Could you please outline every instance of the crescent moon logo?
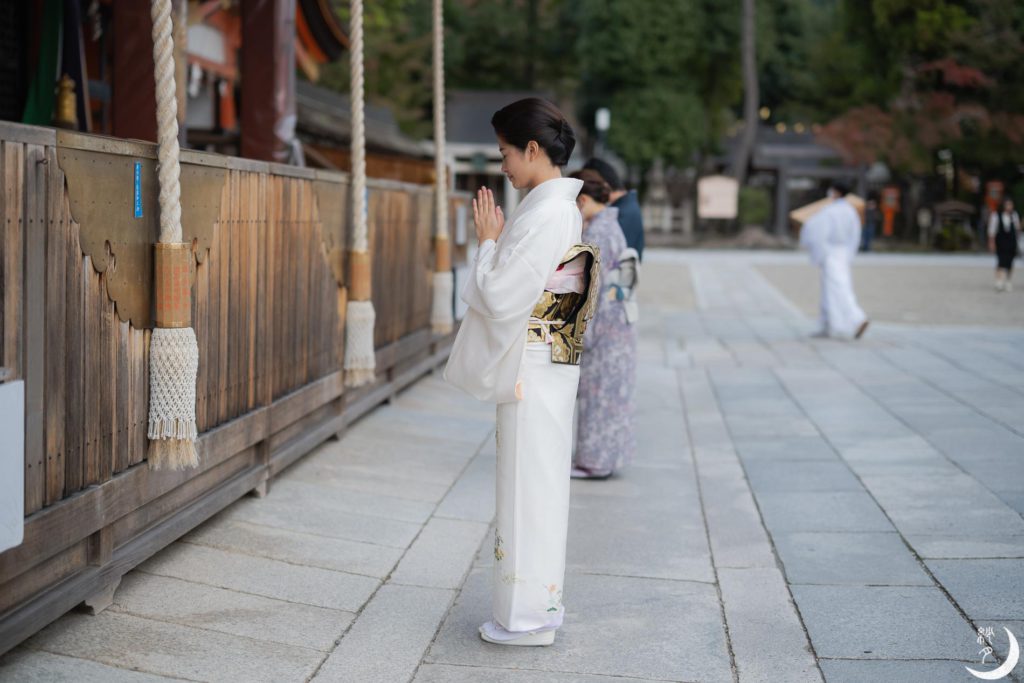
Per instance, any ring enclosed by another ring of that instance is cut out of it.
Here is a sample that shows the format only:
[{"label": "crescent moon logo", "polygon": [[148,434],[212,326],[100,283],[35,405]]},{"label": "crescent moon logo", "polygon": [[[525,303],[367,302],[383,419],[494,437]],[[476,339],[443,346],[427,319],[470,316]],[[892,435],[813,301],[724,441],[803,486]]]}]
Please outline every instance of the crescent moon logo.
[{"label": "crescent moon logo", "polygon": [[1006,677],[1014,669],[1018,662],[1020,654],[1020,650],[1018,642],[1013,634],[1008,628],[1004,627],[1009,643],[1009,653],[1007,658],[1002,665],[997,668],[990,671],[978,671],[965,666],[965,669],[972,675],[979,679],[986,680],[997,680]]}]

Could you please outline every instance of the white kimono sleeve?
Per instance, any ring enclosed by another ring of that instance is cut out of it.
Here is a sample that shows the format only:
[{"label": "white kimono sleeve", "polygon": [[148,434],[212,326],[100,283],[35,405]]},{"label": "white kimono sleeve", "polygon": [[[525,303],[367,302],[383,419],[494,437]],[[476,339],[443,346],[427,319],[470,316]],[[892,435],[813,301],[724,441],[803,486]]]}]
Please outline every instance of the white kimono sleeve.
[{"label": "white kimono sleeve", "polygon": [[519,237],[518,241],[497,245],[489,239],[481,245],[474,265],[462,293],[462,298],[469,308],[460,328],[445,371],[445,379],[481,400],[508,402],[516,400],[515,387],[525,346],[527,321],[547,282],[567,248],[566,236],[571,234],[574,218],[580,220],[573,204],[541,205],[516,219],[516,225],[505,227]]}]

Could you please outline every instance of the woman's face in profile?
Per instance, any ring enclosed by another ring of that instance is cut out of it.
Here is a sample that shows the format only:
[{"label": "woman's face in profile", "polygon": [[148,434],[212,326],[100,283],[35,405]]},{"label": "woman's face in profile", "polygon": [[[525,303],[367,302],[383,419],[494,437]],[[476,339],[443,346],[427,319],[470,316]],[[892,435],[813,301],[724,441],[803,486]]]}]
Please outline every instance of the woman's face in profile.
[{"label": "woman's face in profile", "polygon": [[530,185],[528,181],[530,175],[529,162],[524,151],[507,142],[499,136],[497,141],[502,158],[501,170],[517,190]]}]

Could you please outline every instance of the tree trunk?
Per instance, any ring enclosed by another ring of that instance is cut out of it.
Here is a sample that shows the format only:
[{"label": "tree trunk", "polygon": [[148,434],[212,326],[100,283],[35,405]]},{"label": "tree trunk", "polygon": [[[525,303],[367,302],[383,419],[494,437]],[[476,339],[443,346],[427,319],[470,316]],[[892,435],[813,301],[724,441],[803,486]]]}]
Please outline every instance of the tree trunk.
[{"label": "tree trunk", "polygon": [[742,67],[744,87],[744,125],[733,163],[733,175],[741,186],[745,183],[758,125],[759,91],[756,57],[755,0],[743,0],[742,19]]}]

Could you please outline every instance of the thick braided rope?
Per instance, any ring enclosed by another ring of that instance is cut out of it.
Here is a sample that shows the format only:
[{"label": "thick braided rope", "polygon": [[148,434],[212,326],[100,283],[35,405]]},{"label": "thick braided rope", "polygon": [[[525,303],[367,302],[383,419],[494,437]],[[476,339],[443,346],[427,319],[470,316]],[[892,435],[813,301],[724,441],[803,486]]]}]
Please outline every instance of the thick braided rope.
[{"label": "thick braided rope", "polygon": [[[150,397],[147,435],[151,443],[147,459],[152,469],[179,469],[199,466],[195,444],[197,430],[195,409],[198,354],[197,341],[192,327],[171,328],[159,326],[159,316],[158,325],[152,332],[149,349],[150,365]],[[151,0],[153,31],[158,138],[160,230],[158,241],[167,244],[182,243],[177,106],[170,0]]]},{"label": "thick braided rope", "polygon": [[448,237],[448,219],[446,151],[444,53],[443,0],[433,0],[433,14],[434,118],[435,163],[436,185],[436,207],[437,233],[438,237]]},{"label": "thick braided rope", "polygon": [[365,153],[364,92],[363,25],[363,7],[362,0],[350,0],[350,50],[351,112],[352,124],[351,128],[353,215],[353,251],[360,252],[368,251],[368,233],[366,217],[366,176]]},{"label": "thick braided rope", "polygon": [[170,0],[152,0],[151,7],[153,30],[158,136],[160,226],[159,241],[167,243],[179,243],[182,239],[180,197],[179,154],[176,92],[175,86],[171,11]]},{"label": "thick braided rope", "polygon": [[444,62],[444,43],[443,0],[433,0],[433,59],[435,171],[435,211],[436,223],[435,248],[437,252],[437,269],[433,276],[433,295],[431,317],[431,327],[436,334],[449,334],[453,327],[453,313],[452,308],[454,281],[448,257],[442,258],[441,250],[450,250],[449,238],[446,153]]},{"label": "thick braided rope", "polygon": [[[366,176],[365,153],[363,29],[363,11],[362,0],[350,0],[351,118],[352,180],[353,204],[353,237],[352,250],[354,254],[368,254],[368,233],[366,203]],[[371,300],[351,300],[347,302],[344,359],[344,379],[346,386],[357,387],[373,381],[375,377],[375,358],[374,339],[375,311]],[[369,292],[366,283],[354,283],[362,291]],[[360,277],[366,276],[361,270]]]}]

